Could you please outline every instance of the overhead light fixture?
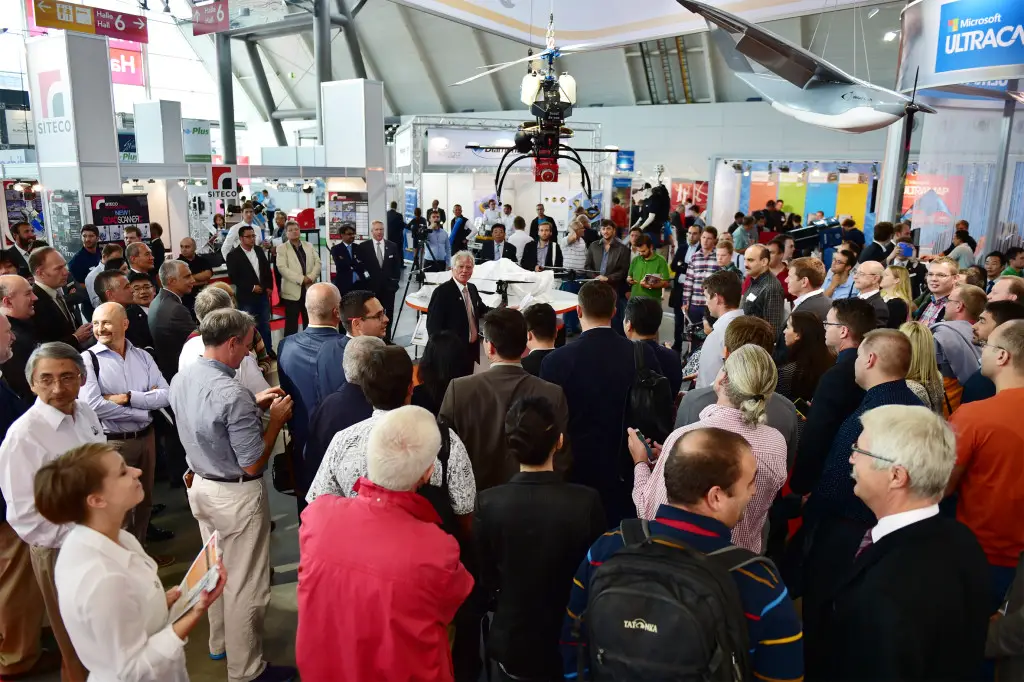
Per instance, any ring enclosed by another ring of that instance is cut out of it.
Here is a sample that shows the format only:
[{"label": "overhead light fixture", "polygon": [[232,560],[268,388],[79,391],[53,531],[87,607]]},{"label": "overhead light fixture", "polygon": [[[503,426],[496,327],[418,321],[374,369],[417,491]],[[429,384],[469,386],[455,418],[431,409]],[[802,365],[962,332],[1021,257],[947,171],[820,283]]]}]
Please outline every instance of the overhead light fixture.
[{"label": "overhead light fixture", "polygon": [[155,179],[151,178],[147,180],[148,184],[153,184],[156,182]]},{"label": "overhead light fixture", "polygon": [[608,151],[619,151],[619,147],[616,145],[607,145],[603,148]]},{"label": "overhead light fixture", "polygon": [[872,174],[873,178],[877,178],[878,176],[878,164],[873,162],[872,167]]},{"label": "overhead light fixture", "polygon": [[877,8],[872,8],[868,13],[868,19],[872,19],[873,18],[878,14],[880,10]]},{"label": "overhead light fixture", "polygon": [[749,163],[743,166],[743,175],[746,176],[750,176],[751,168],[750,164]]},{"label": "overhead light fixture", "polygon": [[179,180],[177,183],[180,188],[184,188],[186,185],[186,181],[184,180]]},{"label": "overhead light fixture", "polygon": [[785,163],[780,163],[778,167],[780,172],[783,173],[788,173],[790,172],[790,168],[789,164]]},{"label": "overhead light fixture", "polygon": [[171,13],[170,4],[169,5],[169,0],[163,0],[163,6],[164,4],[163,11],[165,13]]},{"label": "overhead light fixture", "polygon": [[41,184],[37,183],[36,183],[31,186],[32,191],[36,193],[40,192],[43,188]]},{"label": "overhead light fixture", "polygon": [[837,165],[837,171],[840,173],[848,173],[849,171],[849,166],[846,164],[841,164]]},{"label": "overhead light fixture", "polygon": [[735,172],[739,173],[743,172],[744,168],[742,163],[738,162],[735,162],[731,165]]},{"label": "overhead light fixture", "polygon": [[894,31],[889,31],[884,34],[883,40],[887,42],[891,42],[895,40],[900,34],[902,30],[892,30]]}]

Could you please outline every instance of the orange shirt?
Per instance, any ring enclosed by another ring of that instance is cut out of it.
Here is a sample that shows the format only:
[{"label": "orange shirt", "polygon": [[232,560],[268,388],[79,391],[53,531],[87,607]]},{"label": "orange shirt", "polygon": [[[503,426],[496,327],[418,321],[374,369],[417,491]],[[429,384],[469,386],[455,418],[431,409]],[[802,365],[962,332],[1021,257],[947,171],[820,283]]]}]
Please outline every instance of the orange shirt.
[{"label": "orange shirt", "polygon": [[993,398],[961,405],[949,419],[957,440],[957,465],[965,468],[958,486],[957,518],[974,532],[990,563],[997,566],[1015,567],[1024,548],[1024,523],[1021,518],[1024,507],[1024,429],[1019,421],[1024,411],[1024,388],[1002,390]]},{"label": "orange shirt", "polygon": [[626,208],[620,204],[621,205],[613,205],[611,209],[611,220],[620,228],[627,226],[629,218]]}]

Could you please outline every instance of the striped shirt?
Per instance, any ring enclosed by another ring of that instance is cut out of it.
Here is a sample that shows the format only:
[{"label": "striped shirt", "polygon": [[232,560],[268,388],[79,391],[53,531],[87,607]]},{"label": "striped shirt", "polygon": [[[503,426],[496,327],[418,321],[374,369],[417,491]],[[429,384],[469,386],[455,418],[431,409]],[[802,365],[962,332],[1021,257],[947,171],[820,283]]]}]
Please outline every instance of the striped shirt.
[{"label": "striped shirt", "polygon": [[717,263],[716,251],[712,250],[706,254],[698,247],[690,261],[685,274],[683,285],[682,304],[688,306],[706,306],[706,299],[703,284],[704,279],[721,268]]},{"label": "striped shirt", "polygon": [[570,243],[567,236],[560,240],[563,251],[563,265],[565,269],[581,270],[585,269],[587,250],[587,245],[583,238],[579,237],[574,241]]},{"label": "striped shirt", "polygon": [[785,292],[777,277],[767,270],[760,276],[752,281],[749,289],[745,292],[742,304],[742,308],[745,314],[762,318],[772,325],[775,335],[783,331],[785,316],[784,308],[785,302]]},{"label": "striped shirt", "polygon": [[645,462],[635,465],[633,497],[639,518],[653,519],[661,506],[667,503],[664,475],[665,460],[678,439],[690,431],[701,428],[715,427],[739,434],[750,444],[757,463],[754,493],[748,504],[743,518],[732,531],[732,543],[756,553],[761,553],[763,531],[772,502],[786,480],[787,474],[787,444],[780,431],[766,425],[751,427],[743,421],[740,410],[732,407],[714,404],[700,411],[699,421],[673,431],[663,445],[661,455],[652,471]]},{"label": "striped shirt", "polygon": [[[748,630],[752,679],[773,682],[801,682],[804,668],[802,628],[785,585],[773,569],[760,562],[730,573],[737,586]],[[590,579],[598,567],[624,546],[621,532],[617,529],[598,538],[581,562],[573,581],[561,638],[564,679],[577,679],[577,653],[580,647],[587,647],[586,628],[580,628],[581,636],[575,633],[577,620],[585,619]],[[659,508],[650,526],[650,534],[677,541],[699,552],[709,553],[729,546],[729,529],[720,521],[666,505]]]}]

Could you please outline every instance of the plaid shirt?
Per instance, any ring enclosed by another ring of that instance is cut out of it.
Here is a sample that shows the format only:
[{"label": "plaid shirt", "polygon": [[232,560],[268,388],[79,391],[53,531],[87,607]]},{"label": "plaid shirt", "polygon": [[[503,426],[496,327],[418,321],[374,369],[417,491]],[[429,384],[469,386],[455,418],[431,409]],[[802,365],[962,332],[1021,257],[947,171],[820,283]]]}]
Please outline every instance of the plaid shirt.
[{"label": "plaid shirt", "polygon": [[732,543],[759,554],[762,550],[762,534],[772,502],[787,478],[787,443],[779,431],[766,425],[750,426],[743,422],[741,412],[735,408],[715,404],[707,406],[700,412],[699,421],[675,430],[668,437],[662,447],[662,454],[652,471],[645,462],[635,465],[633,496],[639,518],[654,519],[660,506],[667,503],[664,473],[665,461],[678,439],[688,432],[700,428],[717,427],[739,434],[750,444],[757,462],[755,478],[755,491],[746,509],[744,517],[731,532]]},{"label": "plaid shirt", "polygon": [[705,293],[703,287],[703,281],[709,275],[721,269],[717,262],[715,249],[706,255],[699,247],[693,255],[687,268],[683,285],[682,305],[693,306],[706,306]]},{"label": "plaid shirt", "polygon": [[941,320],[940,315],[949,297],[936,298],[933,294],[921,313],[919,321],[929,326]]},{"label": "plaid shirt", "polygon": [[783,329],[784,323],[784,311],[785,293],[782,286],[777,277],[770,272],[767,271],[758,278],[753,280],[749,289],[745,292],[742,307],[745,314],[762,318],[771,324],[775,333],[779,334]]}]

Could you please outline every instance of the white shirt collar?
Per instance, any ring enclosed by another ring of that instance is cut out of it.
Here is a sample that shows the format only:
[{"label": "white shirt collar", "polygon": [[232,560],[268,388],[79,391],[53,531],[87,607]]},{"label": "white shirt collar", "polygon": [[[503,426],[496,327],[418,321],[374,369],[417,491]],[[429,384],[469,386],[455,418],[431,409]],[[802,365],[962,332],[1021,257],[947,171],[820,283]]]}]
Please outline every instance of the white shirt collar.
[{"label": "white shirt collar", "polygon": [[23,249],[21,247],[16,241],[14,246],[23,257],[26,262],[27,263],[30,252]]},{"label": "white shirt collar", "polygon": [[57,299],[58,291],[41,282],[37,280],[34,283],[37,285],[52,298]]},{"label": "white shirt collar", "polygon": [[728,311],[716,320],[712,328],[713,330],[717,330],[721,326],[723,329],[728,326],[729,322],[733,319],[744,314],[744,311],[740,308]]},{"label": "white shirt collar", "polygon": [[936,503],[927,507],[894,514],[880,518],[877,524],[870,530],[873,543],[877,543],[885,536],[912,524],[938,515],[940,509]]},{"label": "white shirt collar", "polygon": [[131,560],[133,553],[120,544],[129,533],[124,530],[119,530],[119,542],[115,542],[101,533],[87,526],[79,524],[75,526],[75,531],[79,541],[83,544],[98,551],[119,564],[127,568]]},{"label": "white shirt collar", "polygon": [[74,414],[68,415],[53,407],[45,403],[37,397],[33,407],[50,428],[56,430],[67,418],[74,422],[78,411],[79,403],[79,399],[74,402]]},{"label": "white shirt collar", "polygon": [[866,299],[871,297],[880,292],[880,289],[876,289],[871,291],[862,291],[857,295],[861,299]]},{"label": "white shirt collar", "polygon": [[793,309],[795,309],[804,301],[812,297],[823,293],[821,288],[812,291],[804,294],[796,298],[793,304]]}]

